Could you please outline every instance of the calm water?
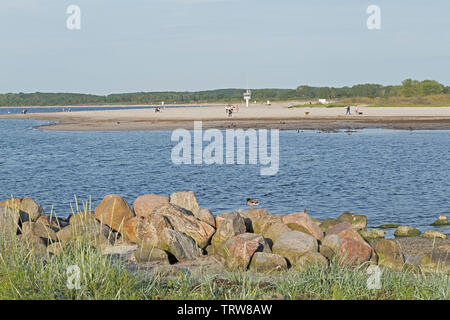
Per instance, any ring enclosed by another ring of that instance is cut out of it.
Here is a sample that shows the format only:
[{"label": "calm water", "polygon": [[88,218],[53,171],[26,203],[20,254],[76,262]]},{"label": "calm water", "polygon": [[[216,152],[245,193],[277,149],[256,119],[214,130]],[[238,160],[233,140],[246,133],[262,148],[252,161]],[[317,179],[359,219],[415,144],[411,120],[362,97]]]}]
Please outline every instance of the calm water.
[{"label": "calm water", "polygon": [[[21,114],[23,109],[27,109],[27,114],[34,113],[40,113],[59,112],[63,112],[63,108],[69,108],[73,111],[86,111],[109,110],[116,110],[123,109],[127,110],[132,109],[154,109],[154,106],[117,106],[113,107],[109,106],[76,106],[64,107],[58,106],[60,107],[20,107],[4,108],[0,108],[0,115],[8,114]],[[206,106],[165,106],[162,108],[172,108],[195,107],[208,107]]]},{"label": "calm water", "polygon": [[[31,127],[43,122],[23,120],[0,120],[0,199],[7,199],[12,194],[17,197],[29,196],[41,203],[48,214],[54,205],[54,212],[61,217],[71,213],[70,205],[76,193],[79,200],[87,200],[91,195],[94,208],[106,194],[115,193],[124,196],[131,204],[137,196],[147,193],[169,194],[181,190],[193,190],[202,207],[207,207],[216,213],[245,207],[245,198],[250,197],[257,199],[272,213],[288,213],[307,209],[311,215],[318,218],[335,217],[346,210],[367,215],[370,227],[385,223],[399,223],[411,225],[423,230],[432,229],[429,225],[441,214],[450,215],[450,131],[425,131],[363,130],[354,134],[280,131],[280,169],[276,176],[259,176],[260,167],[252,165],[194,165],[174,166],[171,161],[171,150],[175,143],[170,141],[171,131],[153,132],[149,131],[119,132],[60,132],[36,130]],[[446,233],[450,231],[448,227],[438,229]]]}]

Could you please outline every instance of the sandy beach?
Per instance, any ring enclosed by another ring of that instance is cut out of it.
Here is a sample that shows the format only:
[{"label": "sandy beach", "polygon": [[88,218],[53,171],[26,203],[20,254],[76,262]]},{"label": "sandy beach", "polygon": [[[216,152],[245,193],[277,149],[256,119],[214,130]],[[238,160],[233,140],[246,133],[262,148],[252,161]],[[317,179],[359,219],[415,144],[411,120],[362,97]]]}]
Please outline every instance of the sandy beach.
[{"label": "sandy beach", "polygon": [[193,129],[193,121],[203,121],[203,128],[217,128],[221,129],[232,128],[271,128],[297,130],[317,129],[324,130],[373,128],[384,128],[414,130],[427,129],[450,129],[450,107],[374,107],[360,106],[358,111],[363,113],[357,116],[353,107],[351,115],[345,115],[345,108],[310,107],[292,108],[287,108],[293,102],[274,103],[270,106],[259,104],[251,104],[248,108],[241,104],[238,112],[234,112],[231,118],[227,116],[224,105],[207,105],[194,107],[172,108],[163,108],[162,112],[156,113],[153,108],[145,109],[112,110],[46,113],[36,113],[24,115],[1,115],[0,119],[27,119],[49,121],[50,124],[36,127],[47,130],[84,131],[153,130],[169,130],[177,128]]}]

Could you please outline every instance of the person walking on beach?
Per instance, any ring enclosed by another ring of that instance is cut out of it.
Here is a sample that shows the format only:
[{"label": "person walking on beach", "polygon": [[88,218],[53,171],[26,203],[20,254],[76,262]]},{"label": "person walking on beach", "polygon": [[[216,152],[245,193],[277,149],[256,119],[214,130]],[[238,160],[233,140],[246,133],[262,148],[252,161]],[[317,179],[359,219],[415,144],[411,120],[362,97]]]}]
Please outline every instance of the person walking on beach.
[{"label": "person walking on beach", "polygon": [[351,113],[351,109],[350,105],[348,105],[346,111],[346,115],[350,115]]},{"label": "person walking on beach", "polygon": [[355,108],[355,112],[358,116],[359,112],[358,109],[358,105],[356,105]]}]

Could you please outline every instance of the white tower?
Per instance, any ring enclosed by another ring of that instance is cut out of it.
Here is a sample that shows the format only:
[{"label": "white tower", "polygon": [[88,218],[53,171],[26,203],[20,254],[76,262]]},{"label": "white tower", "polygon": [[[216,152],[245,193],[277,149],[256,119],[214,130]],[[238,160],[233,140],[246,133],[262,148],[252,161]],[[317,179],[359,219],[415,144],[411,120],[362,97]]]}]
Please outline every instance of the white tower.
[{"label": "white tower", "polygon": [[243,95],[246,102],[246,107],[250,106],[249,105],[249,101],[251,98],[251,92],[248,88],[247,91],[243,94],[245,95]]}]

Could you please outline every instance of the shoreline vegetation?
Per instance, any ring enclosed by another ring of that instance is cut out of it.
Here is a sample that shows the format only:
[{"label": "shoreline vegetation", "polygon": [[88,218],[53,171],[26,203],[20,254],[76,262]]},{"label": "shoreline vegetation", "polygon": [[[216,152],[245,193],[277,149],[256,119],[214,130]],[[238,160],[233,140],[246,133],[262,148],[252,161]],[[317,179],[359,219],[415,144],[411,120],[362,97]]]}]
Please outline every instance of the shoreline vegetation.
[{"label": "shoreline vegetation", "polygon": [[[13,199],[0,202],[0,299],[196,299],[297,299],[306,300],[329,299],[449,299],[450,241],[445,234],[431,230],[423,233],[411,227],[388,224],[368,230],[366,216],[348,212],[322,221],[310,216],[304,211],[281,215],[272,215],[264,209],[239,210],[215,215],[208,209],[200,207],[193,191],[180,191],[167,196],[152,194],[140,195],[131,206],[119,195],[107,195],[93,211],[90,199],[79,206],[76,197],[72,215],[66,218],[59,218],[46,214],[40,205],[30,198]],[[73,290],[68,284],[74,268],[79,271],[79,286]],[[396,228],[395,239],[385,239],[382,228]],[[429,223],[436,226],[450,224],[444,215]]]},{"label": "shoreline vegetation", "polygon": [[[423,104],[428,105],[436,103],[450,104],[450,87],[433,80],[420,81],[406,78],[401,85],[360,84],[349,87],[336,88],[332,87],[315,87],[304,85],[299,86],[295,89],[252,89],[252,101],[305,101],[321,99],[334,100],[341,100],[345,103],[373,103],[380,104],[393,103],[397,105],[401,105],[408,101],[413,104]],[[167,104],[183,105],[188,104],[221,103],[241,103],[244,89],[221,89],[190,92],[177,92],[173,91],[161,92],[143,92],[116,94],[111,94],[103,96],[99,95],[71,93],[10,93],[0,94],[0,106],[50,106],[101,105],[159,105],[163,101]]]}]

